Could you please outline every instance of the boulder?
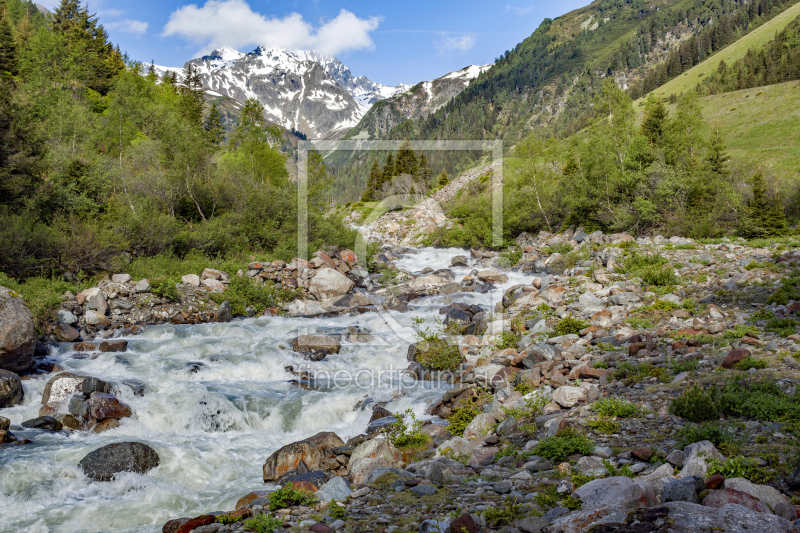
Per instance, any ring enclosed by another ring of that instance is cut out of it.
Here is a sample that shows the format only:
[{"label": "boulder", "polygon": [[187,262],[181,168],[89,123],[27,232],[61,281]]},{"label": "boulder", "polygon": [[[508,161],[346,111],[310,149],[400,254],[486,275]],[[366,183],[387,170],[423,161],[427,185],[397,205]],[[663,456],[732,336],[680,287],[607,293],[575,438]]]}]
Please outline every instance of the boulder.
[{"label": "boulder", "polygon": [[102,291],[99,287],[92,287],[81,292],[78,294],[83,296],[84,304],[88,309],[94,310],[99,314],[105,316],[108,310],[108,305]]},{"label": "boulder", "polygon": [[293,470],[297,469],[301,462],[310,470],[317,468],[320,466],[324,458],[324,452],[319,446],[311,442],[305,441],[301,441],[286,445],[275,452],[267,459],[263,467],[263,479],[265,483],[274,481]]},{"label": "boulder", "polygon": [[468,439],[475,437],[481,437],[487,434],[489,430],[496,421],[495,415],[490,413],[482,413],[475,417],[466,428],[464,431],[463,438]]},{"label": "boulder", "polygon": [[582,401],[586,399],[586,390],[580,387],[568,386],[562,386],[555,390],[552,396],[552,400],[565,408],[570,408]]},{"label": "boulder", "polygon": [[332,300],[348,293],[354,286],[354,282],[347,277],[336,270],[329,268],[318,270],[315,276],[310,280],[308,288],[310,293],[315,296],[318,300],[323,301]]},{"label": "boulder", "polygon": [[33,363],[33,354],[36,341],[34,325],[31,313],[26,306],[21,295],[5,287],[0,286],[0,370],[7,370],[13,372],[20,372],[28,369]]},{"label": "boulder", "polygon": [[727,355],[725,359],[722,364],[723,368],[729,369],[733,367],[738,363],[746,358],[751,355],[750,351],[746,349],[732,349]]},{"label": "boulder", "polygon": [[698,494],[706,488],[702,478],[698,476],[692,476],[687,478],[677,479],[666,484],[662,490],[662,502],[681,501],[699,503],[699,499]]},{"label": "boulder", "polygon": [[73,326],[77,324],[79,320],[77,316],[72,312],[66,309],[59,309],[56,313],[57,320],[71,326]]},{"label": "boulder", "polygon": [[574,491],[573,496],[581,500],[583,508],[600,507],[616,505],[626,508],[648,507],[656,503],[656,497],[650,484],[646,482],[638,482],[623,476],[616,476],[592,481],[580,487]]},{"label": "boulder", "polygon": [[26,428],[33,429],[37,429],[47,431],[56,432],[62,430],[62,424],[52,416],[42,416],[37,418],[25,421],[21,425]]},{"label": "boulder", "polygon": [[705,497],[702,502],[704,506],[718,508],[731,504],[740,505],[757,512],[771,514],[770,506],[749,494],[735,489],[726,488],[719,490],[711,490]]},{"label": "boulder", "polygon": [[684,450],[683,468],[678,476],[682,478],[693,476],[699,476],[705,479],[707,475],[708,467],[706,457],[712,456],[725,461],[725,458],[715,447],[710,441],[703,441],[687,446]]},{"label": "boulder", "polygon": [[194,287],[199,287],[201,281],[199,276],[195,274],[189,274],[182,276],[181,281],[183,284],[188,285]]},{"label": "boulder", "polygon": [[58,322],[54,329],[54,333],[59,342],[73,342],[80,338],[80,332],[68,324],[64,322]]},{"label": "boulder", "polygon": [[230,277],[229,274],[223,271],[209,268],[205,268],[201,273],[200,278],[202,280],[208,280],[206,279],[221,281],[229,281]]},{"label": "boulder", "polygon": [[24,393],[20,378],[17,374],[9,371],[0,369],[0,409],[15,406],[21,404],[24,398]]},{"label": "boulder", "polygon": [[112,395],[100,392],[93,392],[88,402],[90,410],[91,417],[99,421],[107,419],[118,419],[130,417],[132,413],[130,407],[120,401]]},{"label": "boulder", "polygon": [[308,355],[311,360],[318,361],[324,359],[329,353],[338,354],[342,346],[336,338],[320,335],[302,335],[291,340],[290,344],[295,352]]},{"label": "boulder", "polygon": [[346,444],[338,435],[333,432],[321,432],[304,440],[317,445],[324,451],[343,446]]},{"label": "boulder", "polygon": [[316,494],[316,497],[322,502],[327,502],[331,500],[343,501],[347,499],[353,492],[345,478],[336,476],[322,486]]},{"label": "boulder", "polygon": [[379,468],[391,468],[397,465],[402,459],[402,454],[386,438],[380,437],[362,443],[356,448],[350,458],[348,466],[351,479],[356,486],[364,483],[373,471]]},{"label": "boulder", "polygon": [[102,341],[98,347],[100,352],[109,353],[119,353],[127,351],[128,341],[124,340],[109,340],[107,341]]},{"label": "boulder", "polygon": [[80,461],[78,466],[85,472],[88,477],[95,481],[110,481],[117,473],[129,471],[142,474],[160,465],[160,459],[157,453],[150,446],[137,442],[124,442],[107,445],[97,449],[88,454]]},{"label": "boulder", "polygon": [[768,504],[773,509],[782,503],[789,503],[789,499],[779,491],[771,486],[755,484],[744,478],[728,478],[724,480],[723,487],[726,489],[734,489],[746,493],[755,498]]},{"label": "boulder", "polygon": [[218,280],[214,279],[203,279],[202,282],[203,287],[210,292],[220,294],[224,292],[226,288],[225,284]]},{"label": "boulder", "polygon": [[457,266],[464,267],[468,266],[468,259],[467,257],[462,255],[457,255],[459,256],[454,256],[451,260],[451,266]]},{"label": "boulder", "polygon": [[84,315],[85,320],[87,325],[91,325],[95,326],[100,325],[109,325],[110,323],[109,319],[103,314],[98,311],[94,310],[87,310]]},{"label": "boulder", "polygon": [[113,274],[111,280],[115,283],[122,284],[130,282],[131,278],[132,277],[128,274],[123,273],[121,274]]},{"label": "boulder", "polygon": [[480,281],[485,282],[496,284],[501,284],[506,283],[508,279],[507,275],[493,271],[489,270],[484,270],[478,272],[477,276]]},{"label": "boulder", "polygon": [[82,392],[83,381],[88,377],[83,375],[67,372],[62,372],[49,379],[44,389],[42,399],[42,404],[60,403],[65,399],[75,393]]},{"label": "boulder", "polygon": [[215,321],[217,322],[226,323],[231,321],[233,317],[232,312],[231,305],[229,301],[225,299],[219,306],[215,314]]}]

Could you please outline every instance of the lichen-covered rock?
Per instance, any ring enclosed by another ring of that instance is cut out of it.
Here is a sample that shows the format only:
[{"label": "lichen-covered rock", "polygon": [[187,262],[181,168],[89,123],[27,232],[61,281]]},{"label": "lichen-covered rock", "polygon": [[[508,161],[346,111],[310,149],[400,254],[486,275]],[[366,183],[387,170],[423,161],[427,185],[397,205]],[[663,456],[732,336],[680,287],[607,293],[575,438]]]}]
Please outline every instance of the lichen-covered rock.
[{"label": "lichen-covered rock", "polygon": [[21,404],[24,398],[24,393],[20,378],[17,374],[9,371],[0,369],[0,408],[6,408]]},{"label": "lichen-covered rock", "polygon": [[90,478],[95,481],[110,481],[116,473],[125,472],[144,473],[160,465],[160,459],[156,451],[146,444],[135,442],[124,442],[107,445],[93,451],[86,456],[79,462],[79,466],[86,474]]},{"label": "lichen-covered rock", "polygon": [[15,372],[21,372],[31,367],[33,363],[33,354],[36,341],[34,324],[31,313],[26,306],[21,294],[0,285],[0,369]]},{"label": "lichen-covered rock", "polygon": [[335,299],[349,292],[355,286],[354,282],[347,277],[336,270],[331,268],[319,269],[311,280],[308,287],[310,293],[316,297],[319,301],[327,301]]},{"label": "lichen-covered rock", "polygon": [[304,441],[300,441],[284,446],[272,454],[266,461],[263,467],[263,479],[265,483],[277,480],[282,476],[297,468],[301,461],[311,470],[320,466],[324,457],[323,450],[317,445],[312,442]]}]

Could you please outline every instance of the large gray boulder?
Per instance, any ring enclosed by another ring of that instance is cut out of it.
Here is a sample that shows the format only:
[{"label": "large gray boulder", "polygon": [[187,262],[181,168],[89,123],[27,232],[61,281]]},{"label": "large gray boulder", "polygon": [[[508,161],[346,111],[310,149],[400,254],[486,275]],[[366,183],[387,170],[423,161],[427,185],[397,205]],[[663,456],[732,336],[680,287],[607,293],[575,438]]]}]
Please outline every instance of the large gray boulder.
[{"label": "large gray boulder", "polygon": [[116,473],[125,472],[145,473],[161,464],[157,453],[150,446],[137,442],[124,442],[107,445],[95,450],[87,455],[79,462],[79,466],[86,474],[90,478],[95,481],[110,481]]},{"label": "large gray boulder", "polygon": [[349,292],[355,286],[354,282],[347,277],[336,270],[329,268],[319,269],[309,284],[309,292],[313,295],[320,301],[326,301],[335,299]]},{"label": "large gray boulder", "polygon": [[656,495],[648,482],[638,482],[622,475],[608,478],[594,480],[580,487],[572,494],[582,502],[582,508],[613,506],[621,506],[627,508],[647,507],[656,503]]},{"label": "large gray boulder", "polygon": [[20,378],[15,373],[4,370],[0,370],[0,408],[6,408],[21,404],[23,401],[23,390]]},{"label": "large gray boulder", "polygon": [[0,285],[0,369],[17,373],[26,370],[33,365],[33,354],[36,340],[33,319],[20,294]]},{"label": "large gray boulder", "polygon": [[324,485],[315,495],[321,502],[327,502],[331,500],[343,501],[347,499],[353,492],[348,483],[343,477],[334,477]]}]

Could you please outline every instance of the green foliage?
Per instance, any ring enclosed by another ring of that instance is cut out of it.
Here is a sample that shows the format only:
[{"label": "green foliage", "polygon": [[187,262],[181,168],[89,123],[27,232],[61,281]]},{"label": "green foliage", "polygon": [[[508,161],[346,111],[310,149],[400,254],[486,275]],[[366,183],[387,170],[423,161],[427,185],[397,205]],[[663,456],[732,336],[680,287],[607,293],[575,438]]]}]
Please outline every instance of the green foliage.
[{"label": "green foliage", "polygon": [[174,302],[180,301],[180,296],[176,287],[177,280],[173,280],[160,278],[154,278],[148,280],[150,284],[152,294],[162,299],[166,299]]},{"label": "green foliage", "polygon": [[735,364],[735,368],[738,370],[747,371],[754,368],[757,369],[762,369],[767,367],[768,363],[766,360],[762,359],[755,358],[751,356],[747,356],[746,358],[742,360]]},{"label": "green foliage", "polygon": [[691,372],[696,371],[698,367],[699,361],[695,359],[688,359],[690,360],[676,361],[672,363],[672,371],[677,374],[684,372]]},{"label": "green foliage", "polygon": [[789,275],[782,278],[780,288],[770,295],[767,301],[769,303],[775,303],[779,305],[786,305],[791,300],[800,300],[800,289],[798,289],[798,285],[800,285],[800,270],[793,270]]},{"label": "green foliage", "polygon": [[483,515],[486,519],[490,527],[496,528],[508,525],[526,515],[525,508],[514,499],[508,497],[503,504],[490,507],[483,511]]},{"label": "green foliage", "polygon": [[636,475],[630,468],[627,464],[622,466],[622,468],[618,469],[614,467],[612,463],[605,458],[602,463],[607,472],[609,477],[623,476],[631,478],[634,478]]},{"label": "green foliage", "polygon": [[519,382],[514,385],[514,391],[518,392],[524,396],[533,391],[535,387],[525,382]]},{"label": "green foliage", "polygon": [[684,418],[694,422],[700,422],[719,419],[722,409],[722,399],[719,391],[714,385],[706,391],[697,385],[693,385],[678,397],[672,401],[669,407],[670,414]]},{"label": "green foliage", "polygon": [[500,336],[500,338],[496,341],[495,345],[498,350],[503,350],[515,347],[520,340],[521,336],[512,332],[508,331],[503,331]]},{"label": "green foliage", "polygon": [[560,320],[553,329],[552,337],[571,334],[579,334],[580,331],[588,327],[588,323],[572,317],[567,317]]},{"label": "green foliage", "polygon": [[708,465],[708,475],[720,474],[727,478],[744,478],[758,484],[764,484],[771,480],[774,476],[765,469],[761,467],[756,459],[740,455],[729,457],[724,461],[712,456],[706,456],[706,461]]},{"label": "green foliage", "polygon": [[525,400],[525,406],[518,408],[509,408],[505,406],[501,408],[507,417],[512,417],[518,420],[534,419],[542,414],[548,401],[543,395],[538,394]]},{"label": "green foliage", "polygon": [[397,413],[394,415],[398,420],[383,430],[388,439],[397,447],[401,449],[415,448],[425,445],[430,438],[421,432],[424,422],[421,420],[417,420],[412,410],[408,409],[403,413]]},{"label": "green foliage", "polygon": [[628,361],[623,361],[617,365],[614,375],[615,379],[624,380],[626,384],[630,384],[638,382],[646,378],[656,378],[661,382],[667,383],[671,377],[665,368],[655,366],[649,363],[642,364],[632,363]]},{"label": "green foliage", "polygon": [[799,324],[797,320],[792,318],[782,318],[772,317],[767,322],[764,330],[774,332],[784,337],[797,333]]},{"label": "green foliage", "polygon": [[29,278],[23,283],[18,282],[0,272],[0,285],[12,290],[22,295],[28,308],[31,312],[37,332],[42,335],[48,333],[56,318],[56,314],[62,302],[62,295],[67,291],[72,291],[75,295],[80,291],[93,285],[92,281],[85,279],[74,283],[70,283],[55,279],[49,279],[41,277]]},{"label": "green foliage", "polygon": [[741,442],[741,426],[735,424],[716,421],[708,421],[700,424],[691,424],[681,427],[678,431],[679,447],[684,448],[688,445],[706,440],[710,441],[718,448],[724,447],[729,448],[733,445]]},{"label": "green foliage", "polygon": [[748,381],[730,380],[724,387],[722,397],[724,410],[726,414],[758,420],[775,421],[785,419],[800,419],[800,393],[792,396],[782,392],[778,386],[772,381]]},{"label": "green foliage", "polygon": [[244,516],[235,516],[227,514],[225,515],[220,515],[217,517],[218,523],[224,525],[228,525],[236,523],[244,520]]},{"label": "green foliage", "polygon": [[757,328],[753,326],[747,325],[739,325],[735,327],[725,331],[723,335],[723,339],[730,340],[738,340],[748,335],[752,334],[756,335],[759,333]]},{"label": "green foliage", "polygon": [[520,250],[513,249],[509,249],[500,253],[500,257],[498,263],[500,266],[511,267],[516,266],[523,257],[523,252]]},{"label": "green foliage", "polygon": [[244,522],[243,526],[246,531],[251,531],[255,533],[272,533],[283,526],[283,521],[271,515],[265,514],[261,514],[257,516],[249,519]]},{"label": "green foliage", "polygon": [[310,492],[300,489],[294,489],[291,484],[286,484],[284,487],[270,494],[269,501],[270,510],[274,511],[296,506],[307,506],[316,502],[316,498]]},{"label": "green foliage", "polygon": [[564,255],[569,253],[573,251],[573,247],[567,242],[562,242],[557,244],[547,246],[542,250],[546,253],[551,255],[557,253]]},{"label": "green foliage", "polygon": [[595,420],[586,420],[586,426],[597,433],[606,434],[613,434],[618,432],[620,428],[620,424],[612,418],[604,416],[601,417]]},{"label": "green foliage", "polygon": [[535,454],[540,456],[558,461],[563,461],[569,456],[575,454],[587,455],[591,453],[594,448],[594,443],[584,435],[572,428],[566,428],[560,432],[557,436],[543,438],[535,449]]},{"label": "green foliage", "polygon": [[592,364],[592,368],[601,369],[608,369],[609,367],[608,363],[600,360],[601,361],[596,361]]},{"label": "green foliage", "polygon": [[756,238],[780,235],[785,232],[786,226],[785,214],[781,202],[776,199],[767,199],[767,191],[762,172],[757,172],[752,179],[752,197],[747,203],[747,210],[742,218],[739,233],[746,238]]},{"label": "green foliage", "polygon": [[632,402],[622,399],[607,397],[598,401],[593,404],[593,409],[599,414],[604,416],[624,418],[642,416],[642,409]]},{"label": "green foliage", "polygon": [[336,500],[332,499],[329,503],[327,510],[328,514],[335,520],[343,520],[347,517],[346,508],[338,502]]},{"label": "green foliage", "polygon": [[453,410],[451,416],[447,419],[449,423],[448,429],[453,436],[463,436],[464,431],[467,427],[478,415],[482,413],[482,410],[473,405],[466,405]]},{"label": "green foliage", "polygon": [[437,331],[429,328],[417,328],[416,333],[420,341],[418,347],[420,351],[417,356],[417,362],[434,371],[452,371],[457,369],[462,362],[463,358],[456,343],[447,336],[447,332],[441,329]]},{"label": "green foliage", "polygon": [[285,288],[270,281],[265,281],[263,285],[259,285],[250,278],[234,276],[223,294],[211,294],[211,299],[220,304],[227,299],[230,303],[233,314],[246,315],[246,307],[250,307],[258,314],[262,314],[267,308],[280,308],[284,302],[290,301],[298,296],[298,291]]}]

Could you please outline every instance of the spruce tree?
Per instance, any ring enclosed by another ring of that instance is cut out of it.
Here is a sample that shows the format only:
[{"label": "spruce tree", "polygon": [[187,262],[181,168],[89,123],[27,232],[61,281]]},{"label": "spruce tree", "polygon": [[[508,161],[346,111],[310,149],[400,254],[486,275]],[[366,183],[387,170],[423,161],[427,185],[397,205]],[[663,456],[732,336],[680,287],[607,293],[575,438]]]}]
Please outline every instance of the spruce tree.
[{"label": "spruce tree", "polygon": [[183,79],[180,87],[180,91],[184,98],[184,104],[186,116],[193,124],[200,125],[202,121],[203,109],[203,93],[200,73],[191,62],[185,68],[183,74]]},{"label": "spruce tree", "polygon": [[660,97],[654,97],[652,93],[648,97],[646,104],[645,113],[642,123],[641,132],[650,142],[653,146],[660,146],[663,141],[664,131],[667,118],[667,111],[663,101]]},{"label": "spruce tree", "polygon": [[407,138],[398,150],[395,166],[395,175],[406,174],[414,176],[418,175],[418,164],[415,153],[411,148],[410,142]]},{"label": "spruce tree", "polygon": [[212,102],[212,105],[206,117],[202,128],[207,132],[209,140],[212,144],[217,145],[221,144],[224,140],[225,136],[225,129],[222,120],[222,116],[215,102]]},{"label": "spruce tree", "polygon": [[13,31],[9,22],[7,14],[4,9],[0,16],[0,78],[14,76],[18,74],[17,51],[16,43],[14,38]]},{"label": "spruce tree", "polygon": [[373,160],[368,179],[366,189],[362,195],[362,201],[366,202],[375,200],[375,194],[379,184],[382,182],[382,172],[377,159],[373,159]]},{"label": "spruce tree", "polygon": [[148,66],[146,78],[150,81],[154,83],[157,82],[158,78],[155,68],[154,59]]},{"label": "spruce tree", "polygon": [[719,128],[716,128],[710,140],[709,151],[706,160],[706,165],[709,171],[713,174],[720,177],[725,177],[729,174],[726,166],[729,158],[726,152],[726,147]]},{"label": "spruce tree", "polygon": [[419,168],[418,173],[418,177],[422,180],[427,184],[430,185],[430,180],[433,173],[429,166],[428,158],[424,152],[421,152],[418,159]]},{"label": "spruce tree", "polygon": [[780,201],[770,201],[767,195],[767,191],[762,172],[758,172],[752,178],[752,198],[748,201],[740,230],[742,236],[750,238],[759,238],[780,235],[785,231],[786,226],[785,215]]},{"label": "spruce tree", "polygon": [[449,184],[449,178],[447,174],[446,169],[443,169],[438,179],[438,186],[441,188]]},{"label": "spruce tree", "polygon": [[381,184],[392,181],[392,179],[396,174],[395,162],[394,157],[392,153],[390,153],[387,158],[384,165],[383,170],[382,176],[383,178]]}]

